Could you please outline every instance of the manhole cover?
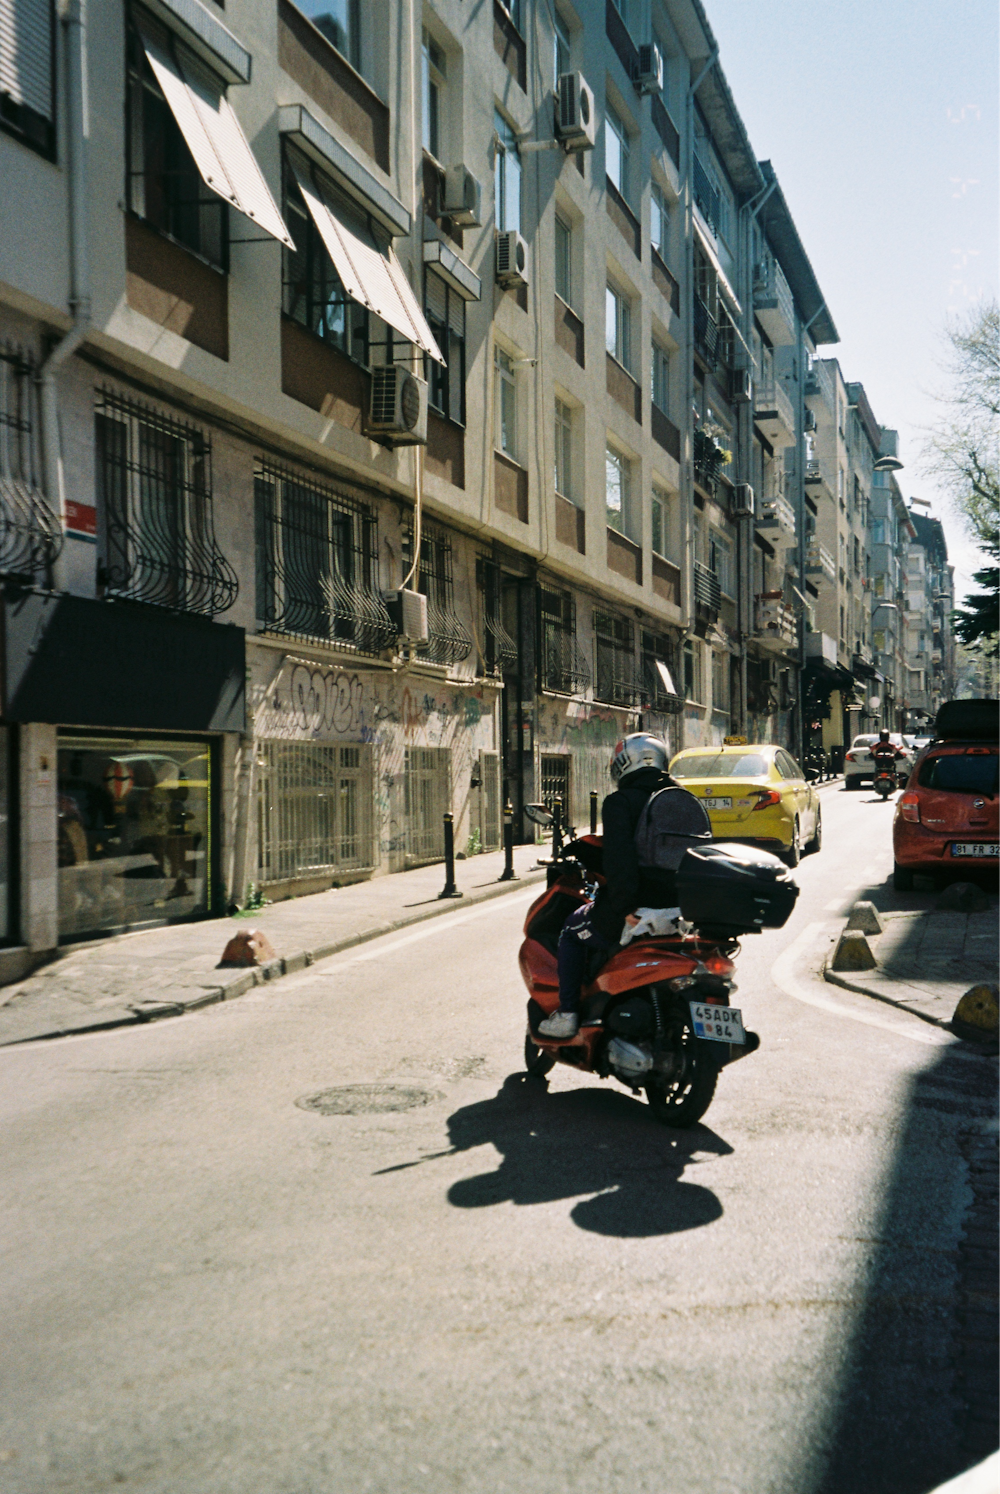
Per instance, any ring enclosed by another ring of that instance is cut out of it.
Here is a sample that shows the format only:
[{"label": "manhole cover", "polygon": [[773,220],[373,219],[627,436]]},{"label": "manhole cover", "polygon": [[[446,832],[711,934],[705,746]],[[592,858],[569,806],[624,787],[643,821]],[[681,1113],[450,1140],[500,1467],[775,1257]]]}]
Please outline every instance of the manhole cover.
[{"label": "manhole cover", "polygon": [[338,1087],[301,1097],[294,1102],[301,1108],[324,1115],[343,1115],[405,1111],[426,1105],[442,1097],[436,1093],[419,1087],[377,1083]]}]

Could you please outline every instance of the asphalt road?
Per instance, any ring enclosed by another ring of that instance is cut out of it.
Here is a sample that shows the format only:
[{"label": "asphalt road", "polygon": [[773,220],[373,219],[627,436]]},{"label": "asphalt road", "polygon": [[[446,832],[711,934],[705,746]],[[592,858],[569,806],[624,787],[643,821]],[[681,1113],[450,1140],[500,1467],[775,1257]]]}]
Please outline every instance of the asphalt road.
[{"label": "asphalt road", "polygon": [[[818,982],[813,973],[836,912],[889,872],[889,808],[835,788],[824,790],[825,849],[801,863],[799,906],[785,931],[746,940],[738,968],[744,1021],[763,1035],[761,1052],[724,1073],[704,1124],[687,1134],[666,1131],[620,1086],[558,1068],[547,1084],[522,1075],[523,995],[515,963],[525,892],[388,937],[225,1005],[171,1023],[0,1050],[0,1121],[6,1198],[0,1256],[4,1381],[0,1405],[0,1489],[11,1494],[91,1494],[121,1488],[163,1494],[408,1494],[415,1491],[689,1494],[920,1494],[973,1461],[964,1440],[955,1317],[962,1268],[956,1252],[971,1199],[967,1147],[995,1121],[995,1066],[915,1018]],[[327,1115],[297,1103],[330,1089],[374,1083],[403,1089],[413,1108]]]}]

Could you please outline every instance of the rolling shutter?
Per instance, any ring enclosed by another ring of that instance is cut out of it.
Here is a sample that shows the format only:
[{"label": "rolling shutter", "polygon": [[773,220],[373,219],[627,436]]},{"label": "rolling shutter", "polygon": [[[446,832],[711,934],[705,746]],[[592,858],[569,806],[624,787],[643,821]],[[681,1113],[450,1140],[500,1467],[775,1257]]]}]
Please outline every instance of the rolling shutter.
[{"label": "rolling shutter", "polygon": [[28,108],[48,120],[52,120],[52,37],[53,33],[51,0],[0,0],[0,93],[6,93],[18,104]]}]

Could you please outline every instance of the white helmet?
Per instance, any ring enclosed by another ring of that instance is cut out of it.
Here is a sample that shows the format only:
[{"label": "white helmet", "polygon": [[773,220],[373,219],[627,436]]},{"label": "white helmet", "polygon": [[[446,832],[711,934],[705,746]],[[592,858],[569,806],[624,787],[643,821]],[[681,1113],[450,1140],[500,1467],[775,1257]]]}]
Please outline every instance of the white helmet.
[{"label": "white helmet", "polygon": [[667,748],[662,739],[647,733],[639,732],[631,734],[616,744],[610,764],[610,774],[616,785],[629,775],[643,768],[666,769],[668,760]]}]

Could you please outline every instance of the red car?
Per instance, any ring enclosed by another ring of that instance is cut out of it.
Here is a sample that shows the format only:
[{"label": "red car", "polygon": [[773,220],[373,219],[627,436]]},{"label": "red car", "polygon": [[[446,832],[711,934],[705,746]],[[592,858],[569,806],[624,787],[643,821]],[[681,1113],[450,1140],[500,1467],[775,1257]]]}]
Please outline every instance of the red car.
[{"label": "red car", "polygon": [[991,870],[995,873],[1000,861],[998,814],[998,770],[1000,751],[997,744],[980,739],[943,737],[931,741],[919,755],[906,788],[897,801],[893,827],[894,885],[897,890],[912,890],[916,873],[941,876],[948,873]]}]

